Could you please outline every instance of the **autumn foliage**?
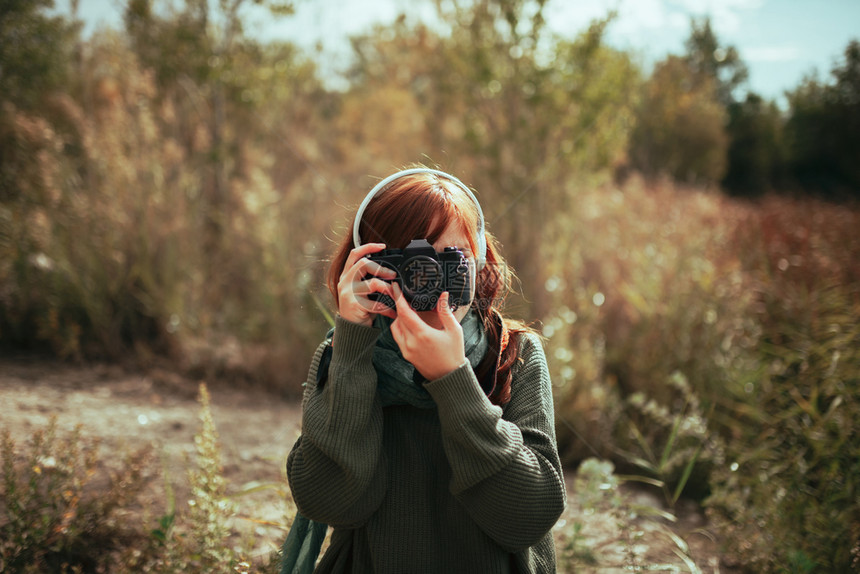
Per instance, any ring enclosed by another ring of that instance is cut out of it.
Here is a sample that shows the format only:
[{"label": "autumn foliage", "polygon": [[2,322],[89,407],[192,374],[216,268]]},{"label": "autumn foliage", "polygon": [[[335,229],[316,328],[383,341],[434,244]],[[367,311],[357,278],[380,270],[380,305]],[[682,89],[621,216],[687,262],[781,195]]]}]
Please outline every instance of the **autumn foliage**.
[{"label": "autumn foliage", "polygon": [[652,475],[705,505],[740,564],[752,571],[780,571],[791,564],[844,572],[860,558],[859,454],[851,426],[860,415],[858,333],[860,269],[857,152],[860,51],[851,42],[828,83],[810,78],[789,95],[790,109],[783,112],[754,94],[740,95],[745,70],[737,52],[719,45],[707,22],[693,22],[686,54],[669,56],[646,75],[632,55],[605,43],[612,14],[572,38],[553,37],[545,28],[541,1],[489,0],[436,4],[438,21],[433,27],[405,16],[352,39],[353,58],[336,86],[315,61],[289,42],[260,43],[244,31],[240,12],[189,0],[173,13],[147,0],[126,3],[123,31],[103,30],[84,40],[72,20],[48,14],[43,0],[18,0],[0,18],[0,339],[3,350],[46,352],[70,360],[93,358],[163,364],[189,374],[242,380],[297,397],[304,368],[332,313],[322,280],[328,256],[346,229],[350,212],[376,180],[413,161],[443,168],[473,186],[519,280],[518,293],[506,302],[507,312],[532,322],[545,336],[555,383],[560,449],[570,466],[594,454]]}]

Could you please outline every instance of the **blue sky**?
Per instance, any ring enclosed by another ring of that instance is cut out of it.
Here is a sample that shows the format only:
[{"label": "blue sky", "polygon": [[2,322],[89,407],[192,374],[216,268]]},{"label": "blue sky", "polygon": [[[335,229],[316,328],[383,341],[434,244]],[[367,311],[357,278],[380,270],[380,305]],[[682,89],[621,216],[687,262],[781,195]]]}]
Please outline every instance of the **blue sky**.
[{"label": "blue sky", "polygon": [[[609,40],[614,46],[635,51],[646,65],[663,58],[667,53],[681,53],[690,28],[690,18],[709,15],[718,38],[725,45],[735,45],[750,70],[749,88],[771,99],[781,99],[784,91],[796,87],[804,75],[814,70],[824,79],[851,39],[860,39],[860,0],[548,0],[545,13],[548,25],[554,32],[573,37],[591,22],[614,8],[619,14],[609,30]],[[264,38],[277,38],[292,41],[311,49],[319,44],[323,48],[319,54],[335,69],[349,57],[347,37],[366,29],[375,22],[389,20],[404,11],[414,20],[432,20],[432,3],[413,0],[296,0],[296,15],[278,20],[250,11],[248,29]],[[79,14],[87,23],[88,31],[97,25],[120,26],[119,0],[80,0]],[[68,0],[56,0],[57,9],[68,11]]]}]

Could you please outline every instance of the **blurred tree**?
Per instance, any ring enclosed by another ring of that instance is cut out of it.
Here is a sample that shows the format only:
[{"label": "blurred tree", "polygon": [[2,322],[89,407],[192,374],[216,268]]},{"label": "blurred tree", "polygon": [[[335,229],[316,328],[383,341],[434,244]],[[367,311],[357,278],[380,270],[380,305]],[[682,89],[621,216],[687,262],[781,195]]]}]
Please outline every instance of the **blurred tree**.
[{"label": "blurred tree", "polygon": [[[479,0],[449,12],[439,3],[440,14],[451,29],[449,41],[439,51],[434,75],[438,78],[434,115],[438,121],[431,125],[434,140],[443,143],[450,150],[454,164],[482,194],[484,209],[490,223],[503,242],[510,262],[524,280],[524,292],[539,294],[548,269],[535,256],[535,250],[543,243],[550,195],[562,192],[555,161],[559,141],[551,135],[552,122],[561,120],[553,108],[548,70],[538,63],[538,48],[544,36],[543,1],[529,3],[518,0]],[[547,306],[543,297],[522,309],[525,316],[544,316]]]},{"label": "blurred tree", "polygon": [[[173,85],[183,77],[202,83],[210,76],[208,61],[214,50],[212,38],[208,29],[210,4],[204,0],[188,0],[180,11],[162,16],[157,13],[153,0],[129,0],[124,12],[125,28],[134,51],[144,67],[155,71],[158,83],[161,88]],[[235,30],[236,23],[227,23],[228,27]]]},{"label": "blurred tree", "polygon": [[53,0],[10,0],[0,3],[0,100],[11,102],[19,109],[33,109],[41,104],[45,96],[64,86],[69,74],[73,51],[79,30],[79,25],[68,21],[60,16],[50,16],[46,13],[54,6]]},{"label": "blurred tree", "polygon": [[337,146],[339,161],[343,162],[349,174],[377,173],[382,174],[394,168],[416,161],[425,156],[432,157],[438,148],[432,140],[434,107],[440,87],[436,71],[438,54],[445,40],[422,24],[412,24],[402,15],[391,24],[376,27],[369,33],[351,39],[355,62],[347,72],[350,88],[344,95],[335,124],[340,137]]},{"label": "blurred tree", "polygon": [[[315,67],[292,45],[285,43],[258,44],[244,37],[240,8],[252,2],[190,2],[175,6],[135,0],[126,5],[127,36],[104,30],[61,51],[72,59],[57,58],[57,66],[75,68],[65,81],[42,82],[37,76],[0,63],[4,81],[13,70],[30,87],[15,94],[38,93],[32,86],[55,86],[67,93],[51,94],[46,87],[39,102],[16,98],[33,109],[23,110],[6,100],[0,115],[0,342],[46,345],[62,356],[119,355],[131,349],[167,351],[180,332],[193,337],[219,335],[257,341],[273,341],[289,355],[306,356],[320,324],[313,298],[321,259],[320,249],[329,219],[320,205],[331,206],[338,186],[330,186],[320,167],[335,147],[331,121],[339,98],[322,87]],[[12,53],[6,41],[37,45],[43,28],[31,25],[4,28],[4,54]]]},{"label": "blurred tree", "polygon": [[860,166],[856,160],[860,155],[860,142],[856,136],[860,131],[860,44],[855,39],[846,47],[843,61],[836,64],[831,72],[834,82],[822,83],[814,77],[807,77],[800,86],[788,94],[790,112],[786,127],[790,167],[793,175],[801,185],[808,189],[826,193],[832,197],[860,197]]},{"label": "blurred tree", "polygon": [[49,0],[11,0],[0,3],[0,342],[28,346],[37,338],[36,305],[44,268],[52,263],[43,253],[49,238],[50,219],[47,214],[59,199],[59,183],[65,176],[60,174],[58,154],[64,144],[52,123],[52,108],[62,99],[71,70],[80,26],[61,17],[48,15],[54,3]]},{"label": "blurred tree", "polygon": [[[144,67],[154,70],[162,94],[187,100],[177,127],[189,129],[185,139],[197,153],[191,156],[199,160],[206,176],[202,186],[206,204],[202,210],[206,223],[205,243],[217,262],[225,227],[230,216],[228,190],[234,156],[228,153],[224,130],[226,78],[232,80],[233,50],[242,33],[238,10],[243,1],[218,2],[217,9],[206,0],[186,0],[180,11],[165,17],[158,16],[151,0],[129,0],[124,15],[126,28],[135,51]],[[205,143],[200,142],[201,121],[206,127]]]},{"label": "blurred tree", "polygon": [[737,195],[754,196],[760,195],[783,183],[784,157],[782,134],[783,120],[774,102],[764,102],[758,94],[750,93],[738,100],[738,89],[744,85],[748,77],[748,70],[735,46],[722,46],[712,28],[710,18],[691,19],[691,31],[685,45],[686,49],[685,58],[693,73],[694,82],[700,86],[710,82],[714,87],[717,99],[726,110],[728,121],[726,128],[728,139],[727,164],[725,177],[721,182],[730,193]]},{"label": "blurred tree", "polygon": [[[262,95],[254,71],[260,69],[263,49],[258,43],[245,36],[241,10],[252,0],[220,0],[216,4],[205,0],[187,0],[177,9],[159,10],[154,0],[130,0],[124,11],[125,26],[134,49],[144,67],[154,71],[159,88],[159,98],[170,101],[177,111],[163,126],[184,145],[200,174],[200,215],[205,223],[201,240],[210,256],[210,281],[215,286],[225,281],[242,285],[224,273],[227,255],[224,242],[235,217],[241,217],[243,199],[238,190],[247,185],[254,154],[249,153],[250,143],[256,135],[266,131],[255,112]],[[280,14],[289,12],[292,4],[283,2],[264,2],[265,6]]]},{"label": "blurred tree", "polygon": [[692,19],[690,35],[685,43],[686,52],[684,58],[690,67],[693,74],[693,78],[696,83],[712,82],[718,99],[724,106],[728,106],[736,101],[735,93],[736,89],[745,83],[748,77],[748,69],[741,59],[738,50],[733,46],[721,46],[712,28],[709,16],[702,19]]},{"label": "blurred tree", "polygon": [[550,70],[550,87],[553,91],[558,121],[557,132],[560,139],[560,152],[566,164],[581,173],[599,173],[609,169],[614,169],[627,162],[627,150],[631,131],[635,124],[635,109],[638,104],[642,85],[641,72],[629,54],[611,48],[605,44],[605,34],[616,15],[612,13],[604,19],[595,21],[572,42],[558,41]]},{"label": "blurred tree", "polygon": [[790,112],[786,127],[786,132],[789,149],[789,158],[792,174],[802,186],[819,189],[828,184],[829,178],[826,172],[831,168],[831,153],[838,152],[829,133],[831,128],[828,124],[828,117],[826,99],[826,87],[813,76],[807,76],[797,88],[787,94],[790,108]]},{"label": "blurred tree", "polygon": [[[731,183],[734,187],[761,185],[760,181],[753,183],[740,181],[751,170],[750,159],[744,155],[750,151],[750,137],[758,137],[757,147],[765,146],[766,137],[763,133],[756,136],[750,135],[768,129],[758,125],[746,126],[747,121],[761,122],[760,113],[753,110],[759,105],[755,97],[744,103],[736,103],[736,91],[747,80],[748,71],[734,46],[721,46],[712,28],[710,18],[691,19],[691,32],[685,44],[686,52],[682,57],[672,56],[657,64],[645,88],[631,147],[632,165],[651,177],[664,175],[683,182],[705,184],[719,183],[727,173],[731,174]],[[763,161],[777,152],[761,148],[757,158]],[[760,172],[769,172],[770,165],[754,168]],[[734,160],[742,162],[734,170],[728,163]]]},{"label": "blurred tree", "polygon": [[854,189],[854,198],[860,198],[860,141],[858,137],[860,133],[860,42],[853,39],[845,49],[843,62],[833,69],[832,74],[836,80],[830,95],[830,102],[835,118],[836,138],[842,146],[834,159],[837,173],[848,187]]},{"label": "blurred tree", "polygon": [[[352,88],[344,97],[344,110],[350,114],[343,129],[361,132],[363,149],[389,149],[388,156],[413,161],[424,157],[444,163],[479,191],[490,224],[505,245],[505,252],[523,280],[525,292],[540,293],[553,265],[534,256],[538,249],[563,230],[552,228],[553,214],[571,207],[572,181],[611,169],[624,161],[639,73],[628,55],[605,46],[603,38],[611,17],[598,22],[574,41],[564,41],[548,35],[543,22],[543,2],[500,0],[477,0],[464,3],[436,3],[444,29],[439,33],[404,19],[353,42],[358,61],[350,73]],[[525,316],[543,316],[549,301],[540,296],[523,308]],[[356,126],[355,118],[377,116],[380,112],[388,118],[383,127]]]},{"label": "blurred tree", "polygon": [[725,131],[726,111],[717,97],[717,88],[711,78],[697,77],[684,58],[671,56],[658,64],[646,84],[631,145],[631,155],[634,166],[650,177],[665,175],[679,181],[702,184],[718,183],[726,172],[726,156],[729,142]]},{"label": "blurred tree", "polygon": [[11,0],[0,4],[0,121],[5,127],[0,134],[0,201],[16,199],[27,202],[38,201],[31,186],[42,187],[34,178],[39,175],[33,155],[43,145],[35,143],[44,139],[37,136],[38,128],[26,137],[22,131],[23,125],[38,125],[42,123],[37,115],[44,114],[46,101],[64,89],[71,70],[72,58],[80,27],[59,16],[48,16],[47,11],[54,6],[52,0]]},{"label": "blurred tree", "polygon": [[785,154],[783,132],[784,119],[776,104],[772,101],[768,102],[755,93],[750,92],[744,101],[730,104],[728,132],[731,139],[728,151],[728,168],[722,184],[733,195],[749,197],[759,196],[784,183]]}]

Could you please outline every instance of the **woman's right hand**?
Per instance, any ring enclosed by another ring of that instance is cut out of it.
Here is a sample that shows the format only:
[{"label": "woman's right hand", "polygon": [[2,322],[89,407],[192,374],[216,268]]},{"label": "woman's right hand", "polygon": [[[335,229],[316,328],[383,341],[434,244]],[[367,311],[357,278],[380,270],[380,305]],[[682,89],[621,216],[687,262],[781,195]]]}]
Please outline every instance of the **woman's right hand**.
[{"label": "woman's right hand", "polygon": [[[394,294],[391,283],[382,280],[385,279],[392,280],[396,278],[396,272],[369,259],[365,256],[385,249],[385,243],[367,243],[351,250],[338,283],[338,312],[342,318],[355,323],[371,327],[375,313],[395,319],[396,312],[380,301],[375,301],[368,298],[371,293],[385,294],[394,299]],[[364,279],[368,275],[372,276]]]}]

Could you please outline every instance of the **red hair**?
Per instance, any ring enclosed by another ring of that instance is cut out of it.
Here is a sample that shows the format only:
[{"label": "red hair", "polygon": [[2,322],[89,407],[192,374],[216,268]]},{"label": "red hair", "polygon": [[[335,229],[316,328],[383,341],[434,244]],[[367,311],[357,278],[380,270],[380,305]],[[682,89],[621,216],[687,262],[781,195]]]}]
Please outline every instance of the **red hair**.
[{"label": "red hair", "polygon": [[[459,225],[469,241],[472,252],[477,257],[478,241],[476,235],[478,227],[478,212],[472,199],[453,182],[431,173],[415,173],[397,179],[375,196],[365,209],[359,229],[359,235],[364,243],[376,242],[385,243],[387,248],[405,248],[412,239],[426,238],[432,245],[451,224]],[[477,311],[489,338],[490,351],[476,370],[476,376],[481,380],[490,375],[491,370],[496,369],[494,385],[489,397],[494,404],[505,405],[510,399],[511,369],[517,360],[521,335],[530,330],[520,322],[504,318],[500,312],[511,286],[513,275],[501,255],[497,241],[486,231],[486,263],[476,276],[476,290],[472,305]],[[351,231],[341,242],[332,259],[327,276],[327,285],[338,306],[338,283],[350,252],[354,247]]]}]

